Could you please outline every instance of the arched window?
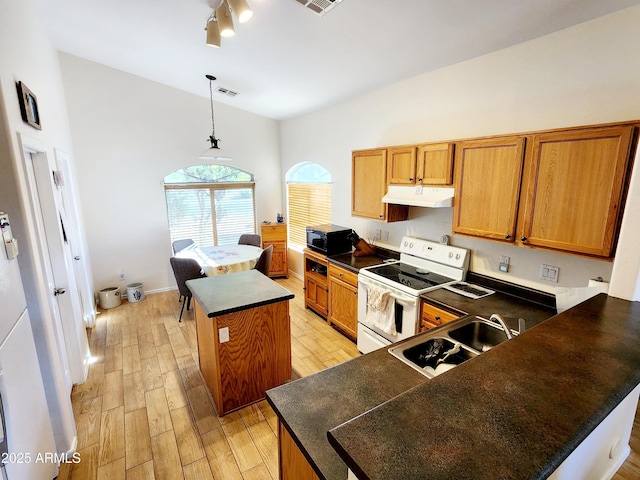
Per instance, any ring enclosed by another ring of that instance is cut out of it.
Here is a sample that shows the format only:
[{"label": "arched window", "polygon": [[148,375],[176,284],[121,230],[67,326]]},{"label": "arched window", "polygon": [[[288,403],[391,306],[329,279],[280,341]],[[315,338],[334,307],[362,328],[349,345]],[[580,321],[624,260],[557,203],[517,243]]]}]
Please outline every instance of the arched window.
[{"label": "arched window", "polygon": [[318,164],[309,162],[302,162],[291,167],[285,176],[287,184],[287,198],[289,233],[289,244],[303,249],[306,245],[306,226],[331,223],[331,175],[325,168]]},{"label": "arched window", "polygon": [[225,165],[214,165],[208,164],[187,167],[171,173],[164,178],[164,183],[171,242],[176,240],[190,238],[199,246],[210,246],[237,243],[239,236],[243,233],[256,233],[254,186],[253,174]]}]

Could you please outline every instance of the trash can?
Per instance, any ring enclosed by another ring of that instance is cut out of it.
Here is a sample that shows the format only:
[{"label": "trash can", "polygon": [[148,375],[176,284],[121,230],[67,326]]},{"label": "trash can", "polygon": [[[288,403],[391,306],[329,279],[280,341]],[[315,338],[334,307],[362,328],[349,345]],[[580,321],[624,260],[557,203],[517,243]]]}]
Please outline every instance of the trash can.
[{"label": "trash can", "polygon": [[99,306],[104,309],[108,309],[116,307],[121,304],[121,299],[120,292],[118,287],[107,287],[99,291]]},{"label": "trash can", "polygon": [[143,283],[133,283],[128,285],[127,286],[127,298],[130,303],[135,303],[140,301],[144,299]]}]

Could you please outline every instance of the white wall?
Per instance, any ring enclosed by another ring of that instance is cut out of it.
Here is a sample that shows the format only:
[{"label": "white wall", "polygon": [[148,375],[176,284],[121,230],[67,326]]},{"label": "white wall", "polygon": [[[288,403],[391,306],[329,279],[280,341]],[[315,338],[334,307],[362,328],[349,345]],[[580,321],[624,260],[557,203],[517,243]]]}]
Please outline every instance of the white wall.
[{"label": "white wall", "polygon": [[[171,172],[187,166],[202,163],[195,158],[208,146],[206,140],[211,132],[211,117],[208,79],[202,78],[203,98],[66,54],[59,54],[63,76],[77,165],[81,200],[83,206],[96,289],[112,286],[124,287],[131,282],[143,282],[145,291],[163,290],[176,285],[169,263],[172,252],[170,242],[162,177]],[[234,159],[230,165],[255,174],[257,221],[275,221],[276,212],[282,211],[282,189],[279,144],[279,122],[215,102],[214,92],[216,135],[222,139],[221,147]],[[120,282],[119,271],[125,271],[125,280]]]},{"label": "white wall", "polygon": [[[369,237],[376,228],[389,231],[389,245],[399,245],[401,237],[406,234],[432,239],[451,233],[452,209],[435,210],[411,208],[409,221],[387,224],[352,217],[350,213],[350,178],[351,150],[366,148],[490,135],[640,119],[640,57],[635,48],[640,42],[640,7],[634,7],[536,40],[413,78],[350,100],[327,109],[283,122],[281,131],[283,172],[299,161],[315,161],[327,168],[335,180],[333,194],[333,223],[352,227],[362,236]],[[600,276],[611,279],[612,263],[608,262],[455,236],[451,243],[474,250],[471,270],[553,293],[556,286],[586,286],[588,279]],[[538,279],[541,262],[560,267],[559,284],[551,284]],[[506,275],[497,270],[500,255],[511,256],[511,270]],[[628,248],[617,257],[626,263],[635,254]],[[627,229],[632,239],[621,243],[638,245],[638,234]],[[628,206],[627,213],[631,214],[638,209],[637,202]]]}]

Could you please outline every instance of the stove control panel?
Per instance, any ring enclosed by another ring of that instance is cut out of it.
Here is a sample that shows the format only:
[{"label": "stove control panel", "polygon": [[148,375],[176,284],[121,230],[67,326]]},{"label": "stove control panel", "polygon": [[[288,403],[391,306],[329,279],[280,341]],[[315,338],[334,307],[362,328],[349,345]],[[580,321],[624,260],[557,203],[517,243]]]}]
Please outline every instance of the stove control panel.
[{"label": "stove control panel", "polygon": [[465,268],[468,264],[469,250],[413,237],[403,237],[400,248],[401,254],[411,255],[420,259],[424,259],[458,268]]}]

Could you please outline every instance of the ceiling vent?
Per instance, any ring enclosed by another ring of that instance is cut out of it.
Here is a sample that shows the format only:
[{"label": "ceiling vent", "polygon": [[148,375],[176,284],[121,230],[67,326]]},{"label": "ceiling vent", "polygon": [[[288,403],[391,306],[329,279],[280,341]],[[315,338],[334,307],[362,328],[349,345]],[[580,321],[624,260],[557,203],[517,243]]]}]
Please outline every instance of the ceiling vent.
[{"label": "ceiling vent", "polygon": [[238,92],[233,91],[225,88],[223,87],[218,87],[216,90],[216,92],[220,93],[227,96],[234,97],[238,95]]},{"label": "ceiling vent", "polygon": [[297,0],[297,2],[307,7],[313,11],[317,14],[321,16],[325,15],[327,12],[331,10],[343,0]]}]

